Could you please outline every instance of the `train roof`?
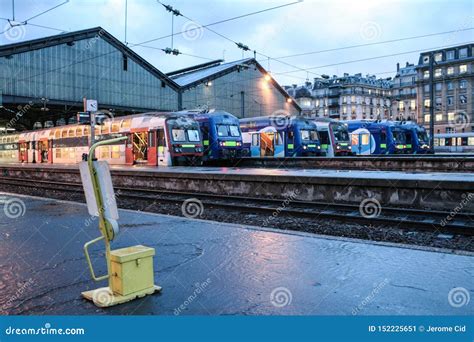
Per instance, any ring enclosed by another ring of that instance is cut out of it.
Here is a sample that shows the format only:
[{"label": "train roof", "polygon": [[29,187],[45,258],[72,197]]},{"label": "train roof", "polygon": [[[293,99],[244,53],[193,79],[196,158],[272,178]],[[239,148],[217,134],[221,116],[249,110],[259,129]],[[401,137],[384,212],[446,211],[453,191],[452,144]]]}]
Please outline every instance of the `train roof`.
[{"label": "train roof", "polygon": [[474,132],[463,132],[459,133],[438,133],[433,136],[436,138],[443,138],[462,137],[474,137]]}]

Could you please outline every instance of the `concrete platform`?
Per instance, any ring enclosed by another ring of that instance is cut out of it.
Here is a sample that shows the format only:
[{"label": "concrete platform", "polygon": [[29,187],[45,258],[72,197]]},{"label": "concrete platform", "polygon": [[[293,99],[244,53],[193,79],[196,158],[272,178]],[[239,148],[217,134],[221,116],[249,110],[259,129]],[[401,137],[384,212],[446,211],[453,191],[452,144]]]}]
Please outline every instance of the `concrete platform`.
[{"label": "concrete platform", "polygon": [[[3,202],[15,200],[20,210],[7,216],[0,210],[0,309],[2,314],[36,314],[40,315],[83,314],[230,315],[470,315],[474,313],[473,301],[460,307],[450,305],[449,292],[454,288],[463,288],[466,294],[472,297],[474,290],[474,256],[419,250],[297,233],[287,233],[272,230],[121,210],[121,233],[113,244],[114,249],[141,243],[156,248],[155,265],[155,282],[163,287],[162,293],[108,309],[100,309],[81,298],[80,292],[103,285],[91,281],[82,250],[83,243],[98,236],[97,221],[89,217],[85,205],[1,193]],[[101,249],[93,249],[91,254],[99,274],[105,270]]]}]

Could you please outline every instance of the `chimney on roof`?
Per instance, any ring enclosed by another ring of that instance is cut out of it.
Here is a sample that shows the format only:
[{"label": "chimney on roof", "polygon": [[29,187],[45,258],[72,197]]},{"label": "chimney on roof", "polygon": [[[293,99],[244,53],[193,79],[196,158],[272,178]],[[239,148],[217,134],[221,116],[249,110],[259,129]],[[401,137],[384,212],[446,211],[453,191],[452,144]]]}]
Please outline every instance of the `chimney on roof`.
[{"label": "chimney on roof", "polygon": [[344,73],[344,77],[348,77],[350,75],[348,73]]},{"label": "chimney on roof", "polygon": [[406,62],[406,67],[410,66],[409,62]]},{"label": "chimney on roof", "polygon": [[399,72],[400,66],[399,62],[398,64],[397,62],[397,72]]},{"label": "chimney on roof", "polygon": [[294,89],[295,88],[297,87],[297,84],[294,84],[292,85]]}]

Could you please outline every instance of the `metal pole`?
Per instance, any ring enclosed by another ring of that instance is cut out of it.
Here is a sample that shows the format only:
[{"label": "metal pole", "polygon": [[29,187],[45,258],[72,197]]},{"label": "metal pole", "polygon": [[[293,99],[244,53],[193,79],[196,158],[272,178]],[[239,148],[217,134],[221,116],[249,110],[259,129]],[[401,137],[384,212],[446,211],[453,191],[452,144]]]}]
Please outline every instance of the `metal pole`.
[{"label": "metal pole", "polygon": [[127,46],[127,23],[128,7],[128,0],[126,0],[125,3],[125,43]]},{"label": "metal pole", "polygon": [[174,29],[174,16],[172,12],[172,16],[171,31],[171,49],[173,49],[173,41],[174,31],[173,33]]},{"label": "metal pole", "polygon": [[429,142],[431,151],[432,150],[434,150],[434,81],[434,62],[433,57],[434,59],[434,54],[435,53],[431,52],[429,58],[429,79],[430,101],[430,124],[429,128],[430,136],[430,140]]},{"label": "metal pole", "polygon": [[[95,114],[91,112],[90,113],[90,125],[91,129],[90,134],[90,142],[89,146],[90,148],[94,145],[95,141]],[[92,152],[90,153],[90,158],[95,159],[95,149],[90,151]]]}]

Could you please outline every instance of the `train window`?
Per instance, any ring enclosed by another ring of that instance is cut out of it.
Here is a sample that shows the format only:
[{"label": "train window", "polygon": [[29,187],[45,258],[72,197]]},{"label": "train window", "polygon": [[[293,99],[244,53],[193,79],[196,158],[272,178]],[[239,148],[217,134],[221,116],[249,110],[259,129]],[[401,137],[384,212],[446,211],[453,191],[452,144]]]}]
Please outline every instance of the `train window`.
[{"label": "train window", "polygon": [[83,135],[85,136],[89,136],[90,134],[90,130],[88,126],[85,126],[84,128]]},{"label": "train window", "polygon": [[468,137],[468,145],[470,146],[474,146],[474,137]]},{"label": "train window", "polygon": [[120,146],[118,145],[113,145],[112,148],[112,153],[111,158],[120,158]]},{"label": "train window", "polygon": [[228,132],[228,126],[226,125],[217,125],[217,133],[219,137],[225,137],[229,135]]},{"label": "train window", "polygon": [[70,128],[72,129],[69,129],[68,133],[68,137],[73,137],[75,136],[75,132],[74,128]]},{"label": "train window", "polygon": [[96,126],[94,130],[94,134],[97,136],[101,134],[100,131],[100,126]]},{"label": "train window", "polygon": [[110,132],[110,123],[106,123],[102,126],[101,133],[102,134],[109,134]]},{"label": "train window", "polygon": [[380,137],[381,142],[386,142],[387,138],[386,132],[381,132]]},{"label": "train window", "polygon": [[309,130],[301,130],[301,138],[303,141],[307,141],[310,140],[310,134]]},{"label": "train window", "polygon": [[439,139],[438,138],[434,138],[434,146],[440,146],[439,143]]},{"label": "train window", "polygon": [[456,146],[462,146],[462,139],[463,138],[459,137],[455,140],[458,140],[456,142]]},{"label": "train window", "polygon": [[257,134],[252,134],[252,145],[254,146],[258,146],[259,144],[259,135]]},{"label": "train window", "polygon": [[157,140],[158,146],[166,146],[165,136],[164,134],[164,130],[162,129],[158,129],[157,134]]},{"label": "train window", "polygon": [[189,141],[194,142],[196,142],[200,141],[199,132],[197,129],[188,129],[187,132]]},{"label": "train window", "polygon": [[55,135],[55,130],[53,129],[51,129],[49,135],[50,138],[53,138]]},{"label": "train window", "polygon": [[234,125],[230,125],[229,128],[231,136],[235,137],[239,137],[240,136],[240,132],[238,126]]},{"label": "train window", "polygon": [[131,119],[124,119],[121,124],[121,128],[130,128],[131,124]]},{"label": "train window", "polygon": [[290,130],[289,132],[288,130],[288,137],[289,139],[293,139],[294,137],[294,132]]},{"label": "train window", "polygon": [[62,158],[61,157],[61,148],[56,148],[55,158],[58,159]]},{"label": "train window", "polygon": [[100,158],[103,159],[108,159],[109,157],[109,147],[107,146],[102,146],[100,152]]},{"label": "train window", "polygon": [[62,130],[58,129],[55,131],[55,139],[59,139],[61,136],[61,131]]},{"label": "train window", "polygon": [[112,126],[112,133],[116,133],[119,132],[119,124],[117,123],[113,123]]},{"label": "train window", "polygon": [[65,127],[61,132],[61,136],[62,138],[66,138],[67,136],[67,130]]},{"label": "train window", "polygon": [[278,133],[278,131],[275,135],[275,144],[278,145],[282,145],[283,143],[283,141],[281,133]]},{"label": "train window", "polygon": [[155,147],[155,145],[154,132],[148,132],[149,137],[148,138],[148,146],[151,147]]},{"label": "train window", "polygon": [[178,141],[176,142],[182,141],[186,141],[185,129],[172,129],[172,135],[173,141]]},{"label": "train window", "polygon": [[468,141],[467,137],[462,137],[461,140],[461,144],[462,146],[466,146],[468,145]]},{"label": "train window", "polygon": [[82,127],[77,127],[76,130],[76,137],[81,137],[82,135]]}]

